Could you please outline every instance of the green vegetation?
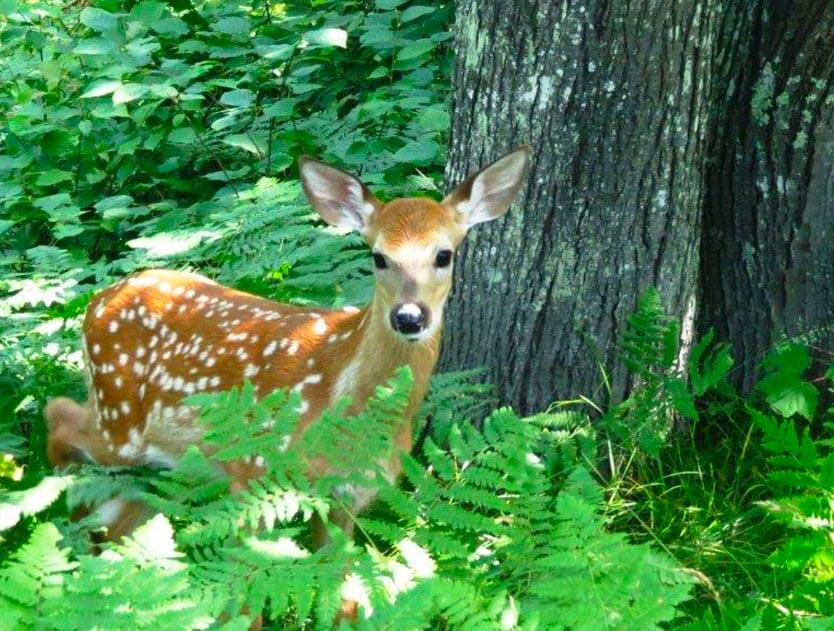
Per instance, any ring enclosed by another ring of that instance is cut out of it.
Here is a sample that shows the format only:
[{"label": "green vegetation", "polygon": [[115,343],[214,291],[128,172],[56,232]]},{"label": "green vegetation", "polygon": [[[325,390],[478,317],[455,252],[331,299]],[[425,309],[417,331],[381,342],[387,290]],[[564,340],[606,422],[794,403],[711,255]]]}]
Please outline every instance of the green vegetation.
[{"label": "green vegetation", "polygon": [[[805,380],[812,361],[804,345],[785,342],[762,361],[760,381],[743,397],[727,382],[734,360],[710,334],[694,344],[687,367],[677,366],[679,325],[664,314],[657,292],[647,291],[630,321],[620,354],[635,383],[624,403],[564,402],[528,419],[493,406],[477,372],[437,376],[417,421],[426,430],[397,487],[364,465],[378,460],[412,384],[408,370],[397,371],[357,417],[338,407],[322,417],[313,450],[341,463],[350,476],[305,480],[297,450],[282,451],[276,435],[290,433],[297,421],[292,394],[279,390],[257,401],[248,385],[220,394],[194,396],[216,454],[190,449],[171,472],[80,467],[68,476],[54,476],[45,461],[44,401],[59,394],[84,399],[78,336],[80,318],[92,294],[133,270],[156,266],[196,269],[234,286],[283,301],[331,305],[360,304],[370,295],[370,262],[357,237],[332,234],[316,222],[296,183],[295,158],[308,152],[356,171],[383,196],[439,193],[448,125],[451,4],[401,0],[351,1],[316,0],[244,5],[225,2],[95,2],[92,6],[0,0],[0,101],[3,113],[0,158],[0,484],[0,619],[3,629],[244,629],[261,613],[268,628],[333,628],[346,584],[361,605],[360,628],[539,629],[829,629],[834,623],[834,451],[832,413],[826,406],[834,372],[815,382]],[[69,520],[71,511],[116,497],[147,501],[159,514],[120,544],[91,544],[92,519]],[[347,482],[378,489],[379,499],[358,521],[355,542],[332,527],[332,543],[313,551],[309,523],[340,504],[334,489]],[[263,456],[268,474],[233,496],[213,461]],[[268,438],[259,429],[267,416],[276,424]]]}]

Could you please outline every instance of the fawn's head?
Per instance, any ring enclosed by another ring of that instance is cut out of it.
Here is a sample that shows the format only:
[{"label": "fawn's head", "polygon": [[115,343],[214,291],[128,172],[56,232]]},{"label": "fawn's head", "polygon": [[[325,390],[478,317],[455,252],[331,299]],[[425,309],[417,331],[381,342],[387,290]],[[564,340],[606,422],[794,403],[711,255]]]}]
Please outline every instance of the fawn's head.
[{"label": "fawn's head", "polygon": [[530,148],[525,145],[469,177],[439,202],[426,198],[401,198],[383,204],[354,176],[308,157],[300,158],[300,171],[303,188],[312,205],[321,217],[331,225],[358,231],[371,248],[376,269],[375,296],[388,312],[387,320],[393,330],[412,342],[430,337],[441,324],[445,302],[451,288],[454,255],[467,232],[473,225],[500,217],[506,212],[522,186],[530,161]]}]

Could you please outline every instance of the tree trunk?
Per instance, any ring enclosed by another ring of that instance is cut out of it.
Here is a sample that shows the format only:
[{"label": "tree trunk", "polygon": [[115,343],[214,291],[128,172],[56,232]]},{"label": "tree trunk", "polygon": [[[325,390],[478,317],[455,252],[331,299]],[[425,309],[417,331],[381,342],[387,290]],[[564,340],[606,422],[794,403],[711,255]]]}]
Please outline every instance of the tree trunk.
[{"label": "tree trunk", "polygon": [[458,258],[454,293],[447,311],[448,334],[441,361],[444,369],[486,366],[502,400],[525,412],[541,409],[557,398],[585,394],[605,402],[608,394],[599,386],[607,381],[616,399],[624,394],[628,381],[613,360],[625,321],[645,288],[657,285],[668,309],[685,321],[685,338],[692,335],[696,304],[710,69],[703,52],[711,32],[711,17],[718,0],[644,0],[637,2],[529,0],[462,0],[458,6],[452,138],[447,173],[449,185],[522,142],[534,145],[534,160],[526,191],[505,219],[474,228]]},{"label": "tree trunk", "polygon": [[714,98],[717,115],[711,134],[702,258],[703,309],[700,328],[715,327],[719,338],[732,341],[737,362],[736,379],[747,389],[754,383],[756,367],[773,343],[784,336],[800,336],[820,348],[831,349],[834,318],[834,128],[832,124],[831,86],[834,75],[834,3],[824,0],[793,2],[758,2],[737,13],[726,12],[717,41],[725,43],[715,76]]},{"label": "tree trunk", "polygon": [[485,365],[502,401],[526,412],[542,409],[556,399],[584,394],[605,402],[604,383],[615,400],[625,395],[629,382],[614,360],[626,318],[646,286],[658,286],[668,311],[683,321],[683,349],[692,341],[696,319],[702,332],[711,326],[735,347],[737,381],[749,388],[768,348],[781,337],[801,335],[824,350],[834,342],[834,95],[834,3],[827,0],[762,0],[724,4],[716,0],[558,1],[462,0],[458,6],[452,135],[447,175],[450,184],[521,142],[531,142],[536,155],[526,192],[506,219],[474,229],[460,255],[441,364],[445,370]]}]

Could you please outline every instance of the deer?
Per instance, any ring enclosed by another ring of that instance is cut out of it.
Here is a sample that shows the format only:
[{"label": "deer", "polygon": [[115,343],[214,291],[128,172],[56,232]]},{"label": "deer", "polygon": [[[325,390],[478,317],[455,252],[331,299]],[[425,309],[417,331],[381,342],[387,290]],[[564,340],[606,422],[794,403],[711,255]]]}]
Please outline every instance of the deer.
[{"label": "deer", "polygon": [[[198,410],[181,402],[192,393],[224,391],[249,379],[258,397],[283,387],[300,393],[298,432],[314,431],[321,412],[344,397],[350,397],[352,414],[401,366],[410,366],[414,382],[405,411],[394,430],[392,455],[382,464],[386,475],[393,482],[400,472],[400,454],[411,451],[413,436],[412,419],[427,390],[438,356],[445,304],[452,287],[455,253],[472,226],[504,216],[520,191],[531,161],[531,147],[523,146],[468,177],[441,201],[419,197],[399,198],[384,204],[355,176],[305,155],[298,162],[303,191],[320,218],[335,228],[359,232],[370,249],[374,267],[374,295],[368,307],[329,310],[282,304],[225,286],[195,273],[157,269],[135,273],[92,297],[81,325],[87,400],[83,405],[67,398],[55,398],[44,408],[48,429],[48,459],[58,469],[79,461],[106,466],[143,466],[172,469],[189,445],[201,445],[202,429],[196,421]],[[112,539],[127,534],[145,518],[141,504],[115,498],[98,509]],[[335,511],[331,521],[351,537],[354,519],[374,498],[364,489],[349,489],[348,515]],[[251,462],[224,463],[232,490],[241,488],[264,471],[256,458]],[[327,463],[319,463],[308,473],[311,480],[330,472]],[[325,545],[327,531],[314,528],[314,546]]]}]

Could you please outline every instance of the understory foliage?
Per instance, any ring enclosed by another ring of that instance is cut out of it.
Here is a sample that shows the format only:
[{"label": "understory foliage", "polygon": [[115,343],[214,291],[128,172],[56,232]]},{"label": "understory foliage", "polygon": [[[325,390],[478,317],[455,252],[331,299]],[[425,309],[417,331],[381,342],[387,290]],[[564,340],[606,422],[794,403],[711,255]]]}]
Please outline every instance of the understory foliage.
[{"label": "understory foliage", "polygon": [[[358,173],[382,198],[409,194],[438,195],[446,141],[451,3],[422,0],[313,0],[247,4],[198,0],[74,3],[0,0],[0,327],[0,618],[2,629],[246,629],[258,614],[267,628],[334,628],[344,597],[360,604],[356,627],[374,629],[826,629],[834,626],[834,464],[829,372],[823,380],[806,381],[811,359],[805,346],[787,341],[764,359],[757,389],[742,397],[727,381],[734,364],[727,347],[705,335],[682,361],[679,324],[665,314],[657,291],[647,290],[630,321],[620,354],[634,382],[625,402],[562,403],[527,419],[495,405],[479,371],[435,376],[415,425],[416,449],[402,456],[403,478],[393,484],[373,465],[386,455],[413,383],[408,370],[397,371],[356,416],[339,403],[295,442],[297,394],[279,390],[257,399],[250,384],[187,401],[200,409],[208,450],[190,448],[170,472],[86,466],[55,476],[45,462],[43,404],[57,394],[83,399],[78,332],[80,318],[93,293],[135,270],[159,266],[198,270],[222,282],[281,301],[338,307],[366,302],[371,290],[369,257],[357,236],[336,234],[317,223],[297,185],[297,156],[309,153]],[[94,544],[103,512],[114,498],[144,507],[148,521],[120,543]],[[378,500],[355,520],[353,541],[328,522],[334,511],[349,511],[348,489],[372,490]],[[262,460],[267,474],[233,495],[218,463]],[[311,460],[324,457],[334,472],[311,483],[305,474]],[[330,544],[313,550],[311,530],[318,521],[330,532]]]}]

